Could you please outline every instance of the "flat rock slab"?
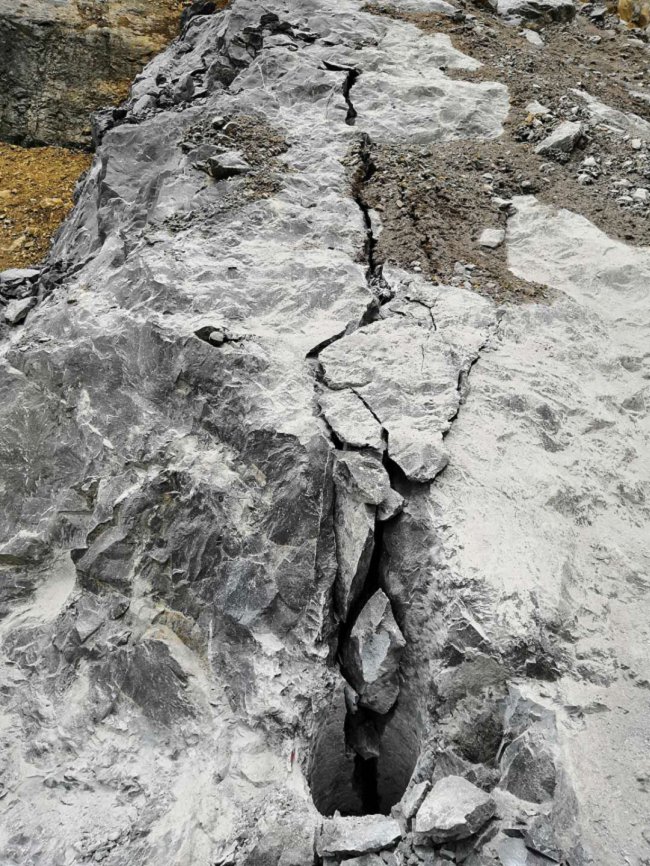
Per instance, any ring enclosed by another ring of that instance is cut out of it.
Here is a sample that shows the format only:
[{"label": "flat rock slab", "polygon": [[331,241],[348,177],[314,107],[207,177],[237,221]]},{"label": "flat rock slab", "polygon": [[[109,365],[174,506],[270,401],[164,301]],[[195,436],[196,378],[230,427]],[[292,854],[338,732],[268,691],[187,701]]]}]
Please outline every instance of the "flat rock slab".
[{"label": "flat rock slab", "polygon": [[495,814],[496,806],[494,799],[483,791],[460,776],[447,776],[436,783],[424,800],[416,815],[414,830],[416,839],[421,842],[428,841],[438,844],[448,841],[466,838],[474,834]]},{"label": "flat rock slab", "polygon": [[360,817],[338,817],[324,820],[321,831],[316,840],[316,852],[321,857],[354,856],[378,852],[395,844],[402,836],[397,820],[381,815],[367,815]]}]

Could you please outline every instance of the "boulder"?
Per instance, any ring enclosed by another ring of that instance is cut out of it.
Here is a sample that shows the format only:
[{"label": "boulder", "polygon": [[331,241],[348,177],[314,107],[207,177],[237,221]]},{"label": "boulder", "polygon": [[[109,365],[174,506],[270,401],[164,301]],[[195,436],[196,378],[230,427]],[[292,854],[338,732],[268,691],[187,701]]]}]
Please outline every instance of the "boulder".
[{"label": "boulder", "polygon": [[422,842],[429,841],[435,844],[466,838],[475,834],[495,814],[496,804],[491,796],[459,776],[449,776],[436,783],[424,800],[417,813],[414,826],[414,834],[417,841]]},{"label": "boulder", "polygon": [[400,657],[406,642],[395,620],[389,599],[382,590],[378,590],[363,608],[342,651],[342,668],[346,677],[359,695],[359,705],[380,714],[386,714],[395,703],[399,692],[398,674]]}]

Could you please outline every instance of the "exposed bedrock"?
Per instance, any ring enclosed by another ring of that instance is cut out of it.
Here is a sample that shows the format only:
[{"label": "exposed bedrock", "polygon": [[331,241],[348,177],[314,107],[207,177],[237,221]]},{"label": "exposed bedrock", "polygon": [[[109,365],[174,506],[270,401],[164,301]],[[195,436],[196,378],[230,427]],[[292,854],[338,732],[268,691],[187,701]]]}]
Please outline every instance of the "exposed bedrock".
[{"label": "exposed bedrock", "polygon": [[179,32],[180,4],[174,0],[162,0],[154,4],[136,0],[32,0],[28,2],[1,1],[0,9],[0,139],[20,144],[90,145],[91,139],[91,113],[101,106],[118,103],[126,96],[130,82],[148,60]]},{"label": "exposed bedrock", "polygon": [[647,420],[649,250],[610,241],[584,218],[520,197],[505,231],[509,266],[519,276],[553,287],[549,303],[497,307],[486,297],[375,261],[381,218],[367,206],[363,189],[373,171],[368,142],[421,145],[499,137],[509,108],[504,84],[462,79],[479,64],[453,48],[449,39],[365,10],[361,0],[234,0],[226,12],[191,17],[181,38],[153,60],[134,84],[123,115],[99,118],[97,154],[21,320],[1,332],[0,420],[1,862],[18,866],[76,863],[277,866],[354,861],[402,866],[445,861],[480,866],[541,862],[602,866],[645,855],[647,696]]}]

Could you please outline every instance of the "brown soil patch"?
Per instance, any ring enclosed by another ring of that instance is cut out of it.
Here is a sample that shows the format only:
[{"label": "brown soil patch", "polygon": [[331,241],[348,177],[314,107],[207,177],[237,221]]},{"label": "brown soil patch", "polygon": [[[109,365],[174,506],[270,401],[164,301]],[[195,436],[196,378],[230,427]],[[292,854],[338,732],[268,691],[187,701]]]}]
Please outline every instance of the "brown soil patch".
[{"label": "brown soil patch", "polygon": [[[425,31],[449,33],[456,48],[486,64],[476,72],[448,71],[451,77],[504,82],[510,91],[511,109],[502,137],[492,142],[460,141],[424,148],[371,147],[374,172],[364,188],[365,203],[380,212],[383,230],[376,252],[378,261],[388,261],[423,272],[435,281],[459,283],[500,300],[541,299],[545,290],[515,278],[507,269],[504,247],[488,251],[477,244],[484,228],[505,228],[507,209],[494,200],[532,193],[541,200],[583,214],[609,235],[634,244],[648,244],[650,204],[631,199],[637,188],[650,188],[650,150],[644,145],[639,149],[602,127],[595,128],[564,163],[539,157],[534,151],[535,144],[549,134],[562,120],[588,119],[584,104],[571,90],[582,87],[608,105],[633,112],[650,120],[650,106],[630,93],[650,83],[650,70],[645,52],[629,42],[627,34],[599,28],[581,16],[568,23],[549,23],[539,31],[546,43],[543,49],[530,44],[521,34],[521,27],[506,26],[491,10],[472,5],[471,20],[455,21],[443,15],[402,13],[386,5],[365,7],[368,11],[410,21]],[[534,99],[549,109],[549,115],[534,119],[525,108]],[[471,266],[464,274],[458,263]]]},{"label": "brown soil patch", "polygon": [[28,149],[0,143],[0,271],[12,267],[22,267],[38,263],[48,251],[50,239],[72,205],[72,194],[79,175],[90,165],[90,155],[61,148],[45,147]]}]

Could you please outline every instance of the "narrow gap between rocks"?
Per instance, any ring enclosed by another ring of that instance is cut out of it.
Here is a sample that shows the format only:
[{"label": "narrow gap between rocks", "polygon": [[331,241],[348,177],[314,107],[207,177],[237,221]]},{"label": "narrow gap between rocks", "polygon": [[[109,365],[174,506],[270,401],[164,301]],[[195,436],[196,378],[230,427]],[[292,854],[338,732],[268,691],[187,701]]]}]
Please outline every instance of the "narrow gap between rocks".
[{"label": "narrow gap between rocks", "polygon": [[[366,607],[382,588],[380,575],[384,548],[384,523],[376,514],[370,559],[360,587],[339,627],[336,659],[347,686],[334,702],[327,717],[321,724],[314,744],[310,783],[315,805],[323,815],[339,812],[344,815],[388,814],[405,790],[417,758],[416,738],[404,735],[398,688],[392,705],[382,704],[380,713],[352,688],[353,677],[344,658],[353,638],[353,631]],[[374,298],[357,327],[361,328],[375,321],[383,304],[392,299],[393,293],[383,277],[381,267],[376,258],[377,239],[374,234],[371,212],[366,200],[365,188],[376,170],[371,154],[372,142],[364,132],[359,138],[355,171],[352,181],[352,195],[361,213],[365,232],[364,251],[367,284]],[[347,72],[342,92],[348,106],[347,123],[353,125],[357,116],[350,93],[361,71],[325,64],[328,69]],[[317,381],[322,379],[322,369],[318,361],[319,352],[326,346],[322,345],[309,353]],[[341,444],[328,427],[333,446],[340,448]],[[390,461],[384,460],[384,464],[393,484]],[[391,619],[394,624],[392,602],[386,594]],[[347,330],[327,343],[337,342]],[[385,736],[390,748],[382,749]]]}]

